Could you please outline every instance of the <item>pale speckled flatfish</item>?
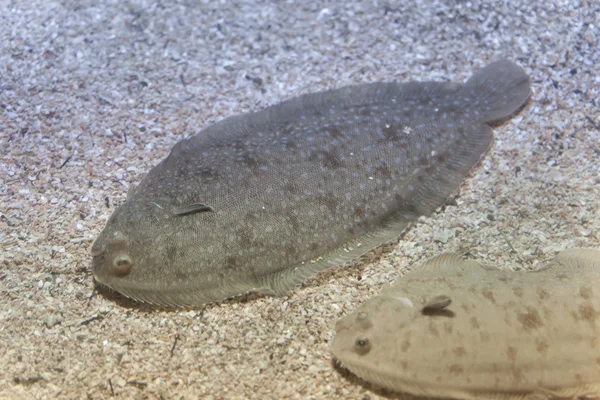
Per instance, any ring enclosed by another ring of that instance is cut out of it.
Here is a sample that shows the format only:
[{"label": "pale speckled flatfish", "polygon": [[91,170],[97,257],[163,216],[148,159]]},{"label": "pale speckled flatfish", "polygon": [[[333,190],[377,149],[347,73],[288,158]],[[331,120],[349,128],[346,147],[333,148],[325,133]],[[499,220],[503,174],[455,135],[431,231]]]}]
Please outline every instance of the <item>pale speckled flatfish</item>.
[{"label": "pale speckled flatfish", "polygon": [[339,362],[359,377],[388,389],[420,396],[478,400],[512,400],[600,398],[600,251],[593,249],[570,249],[562,252],[546,266],[534,272],[515,272],[482,266],[476,262],[463,260],[459,255],[445,253],[432,259],[410,272],[380,294],[365,301],[353,312],[338,321],[332,347],[333,354]]},{"label": "pale speckled flatfish", "polygon": [[162,305],[195,306],[253,291],[281,295],[320,270],[346,262],[399,235],[411,221],[434,211],[461,183],[488,148],[493,136],[488,122],[509,117],[530,97],[529,79],[522,69],[509,61],[497,61],[476,73],[464,84],[425,82],[364,84],[299,97],[254,113],[228,118],[175,145],[167,158],[151,170],[138,186],[129,191],[126,202],[115,211],[92,247],[95,280],[134,299]]}]

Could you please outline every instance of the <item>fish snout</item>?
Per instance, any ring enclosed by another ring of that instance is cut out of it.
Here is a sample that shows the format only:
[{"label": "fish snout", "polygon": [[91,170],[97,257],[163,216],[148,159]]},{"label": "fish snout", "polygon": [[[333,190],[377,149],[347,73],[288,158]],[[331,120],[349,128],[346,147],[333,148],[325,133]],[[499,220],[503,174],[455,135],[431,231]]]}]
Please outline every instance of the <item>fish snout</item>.
[{"label": "fish snout", "polygon": [[129,252],[129,241],[122,235],[117,233],[110,239],[104,242],[98,241],[93,245],[91,253],[93,258],[92,267],[94,277],[101,283],[105,283],[112,278],[121,278],[130,274],[134,265],[134,262]]}]

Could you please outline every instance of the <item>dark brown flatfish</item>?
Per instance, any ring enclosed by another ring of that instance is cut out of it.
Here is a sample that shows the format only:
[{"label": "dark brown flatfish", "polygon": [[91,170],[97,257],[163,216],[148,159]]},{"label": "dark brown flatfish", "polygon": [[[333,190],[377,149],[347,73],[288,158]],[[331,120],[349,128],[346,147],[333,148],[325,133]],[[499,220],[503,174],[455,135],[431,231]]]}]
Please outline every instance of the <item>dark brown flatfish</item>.
[{"label": "dark brown flatfish", "polygon": [[529,80],[523,69],[508,61],[498,61],[477,72],[464,84],[425,82],[363,84],[299,97],[254,113],[228,118],[175,145],[168,157],[150,171],[138,186],[129,192],[126,202],[115,211],[92,247],[95,280],[135,299],[163,305],[194,306],[239,295],[252,290],[270,294],[282,294],[319,271],[346,262],[399,235],[413,221],[434,211],[461,183],[491,144],[492,132],[488,122],[508,117],[526,102],[530,94]]}]

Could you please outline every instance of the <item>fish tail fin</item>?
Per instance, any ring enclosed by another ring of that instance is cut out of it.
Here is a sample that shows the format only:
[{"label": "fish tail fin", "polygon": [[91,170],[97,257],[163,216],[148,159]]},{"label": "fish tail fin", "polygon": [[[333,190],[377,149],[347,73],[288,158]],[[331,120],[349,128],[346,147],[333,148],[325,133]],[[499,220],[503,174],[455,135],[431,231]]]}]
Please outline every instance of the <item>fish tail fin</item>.
[{"label": "fish tail fin", "polygon": [[527,101],[531,92],[529,78],[525,71],[519,66],[507,60],[501,60],[490,64],[472,75],[460,90],[459,94],[470,97],[473,112],[478,113],[483,122],[489,122],[503,119],[508,117],[516,111]]}]

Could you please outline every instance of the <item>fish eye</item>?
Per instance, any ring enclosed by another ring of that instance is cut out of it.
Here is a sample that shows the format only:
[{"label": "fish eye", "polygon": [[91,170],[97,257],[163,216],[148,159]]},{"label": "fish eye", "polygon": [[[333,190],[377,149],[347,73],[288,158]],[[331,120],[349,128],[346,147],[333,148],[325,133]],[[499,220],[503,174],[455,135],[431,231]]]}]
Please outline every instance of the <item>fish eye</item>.
[{"label": "fish eye", "polygon": [[126,255],[120,255],[115,257],[113,261],[113,267],[112,269],[115,275],[121,277],[125,276],[129,274],[133,265],[133,263],[130,257]]},{"label": "fish eye", "polygon": [[363,355],[367,354],[371,349],[371,345],[369,339],[360,337],[355,340],[355,350],[358,354]]}]

